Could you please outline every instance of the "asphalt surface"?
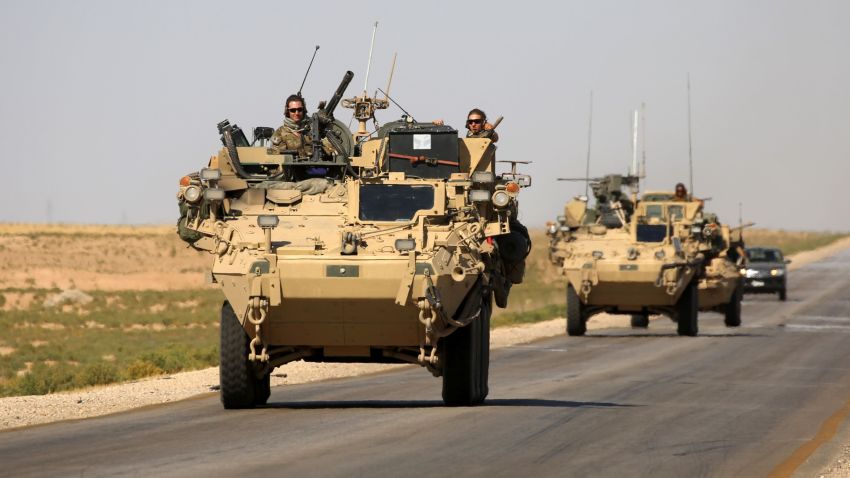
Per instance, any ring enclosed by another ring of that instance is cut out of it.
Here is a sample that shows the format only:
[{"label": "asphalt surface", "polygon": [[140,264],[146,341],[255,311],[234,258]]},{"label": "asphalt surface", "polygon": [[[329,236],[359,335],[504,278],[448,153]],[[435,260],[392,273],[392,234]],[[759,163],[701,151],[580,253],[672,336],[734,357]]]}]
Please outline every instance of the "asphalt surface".
[{"label": "asphalt surface", "polygon": [[215,395],[104,417],[0,432],[0,476],[294,476],[302,473],[312,476],[484,476],[766,476],[783,466],[791,472],[801,464],[791,459],[796,450],[818,438],[823,423],[850,401],[850,250],[790,273],[788,302],[779,302],[775,295],[745,297],[742,328],[726,329],[719,314],[700,314],[700,337],[676,337],[674,324],[666,319],[653,321],[648,330],[603,329],[579,338],[559,337],[493,351],[491,355],[490,394],[483,407],[443,408],[439,381],[420,368],[365,377],[274,388],[267,408],[244,411],[224,411]]}]

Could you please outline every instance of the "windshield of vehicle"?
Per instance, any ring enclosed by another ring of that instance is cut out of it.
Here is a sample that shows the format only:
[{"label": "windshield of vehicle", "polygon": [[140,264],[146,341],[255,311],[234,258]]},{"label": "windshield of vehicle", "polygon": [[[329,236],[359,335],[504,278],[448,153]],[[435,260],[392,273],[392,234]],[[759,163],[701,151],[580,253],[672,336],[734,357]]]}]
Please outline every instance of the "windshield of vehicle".
[{"label": "windshield of vehicle", "polygon": [[781,252],[775,249],[748,249],[745,251],[750,262],[782,262],[783,260]]},{"label": "windshield of vehicle", "polygon": [[360,198],[359,219],[370,221],[410,221],[418,211],[434,208],[435,196],[434,188],[430,185],[388,184],[363,184],[360,188]]}]

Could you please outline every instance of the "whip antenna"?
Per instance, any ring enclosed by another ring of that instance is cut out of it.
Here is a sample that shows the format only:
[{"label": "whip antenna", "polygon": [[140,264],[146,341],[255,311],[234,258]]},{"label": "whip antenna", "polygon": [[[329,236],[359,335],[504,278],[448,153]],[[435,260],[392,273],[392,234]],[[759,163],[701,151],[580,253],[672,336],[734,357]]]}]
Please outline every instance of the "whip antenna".
[{"label": "whip antenna", "polygon": [[585,197],[589,197],[589,181],[590,183],[589,173],[591,153],[592,129],[593,101],[593,93],[591,89],[590,96],[590,103],[588,125],[588,135],[587,154],[586,161],[585,190]]},{"label": "whip antenna", "polygon": [[378,25],[377,20],[374,24],[371,40],[368,61],[367,66],[364,83],[364,95],[367,90],[368,86],[368,80],[372,61],[372,57],[373,51],[376,32]]},{"label": "whip antenna", "polygon": [[302,94],[302,90],[315,58],[316,54],[320,47],[319,45],[316,45],[310,62],[301,85],[296,95],[300,97]]},{"label": "whip antenna", "polygon": [[394,52],[391,68],[385,93],[385,99],[389,99],[388,96],[392,82],[395,66],[396,64],[397,52]]},{"label": "whip antenna", "polygon": [[691,118],[691,99],[690,76],[688,72],[687,79],[687,95],[688,117],[688,137],[689,145],[688,149],[689,157],[689,194],[692,198],[694,193],[693,188],[693,171],[692,148]]}]

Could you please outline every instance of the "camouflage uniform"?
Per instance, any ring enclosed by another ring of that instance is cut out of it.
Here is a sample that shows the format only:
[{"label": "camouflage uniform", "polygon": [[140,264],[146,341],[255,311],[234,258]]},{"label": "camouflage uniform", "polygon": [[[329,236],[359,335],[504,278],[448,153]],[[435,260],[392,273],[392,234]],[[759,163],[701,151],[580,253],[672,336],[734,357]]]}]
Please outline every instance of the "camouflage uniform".
[{"label": "camouflage uniform", "polygon": [[298,123],[296,123],[289,118],[285,118],[284,124],[276,130],[272,136],[271,141],[270,152],[278,154],[286,150],[297,151],[299,157],[310,157],[312,154],[312,139],[309,134],[308,123],[305,119]]},{"label": "camouflage uniform", "polygon": [[470,129],[467,132],[466,138],[487,138],[494,142],[498,141],[499,137],[495,130],[487,130],[483,129],[477,133],[473,133]]}]

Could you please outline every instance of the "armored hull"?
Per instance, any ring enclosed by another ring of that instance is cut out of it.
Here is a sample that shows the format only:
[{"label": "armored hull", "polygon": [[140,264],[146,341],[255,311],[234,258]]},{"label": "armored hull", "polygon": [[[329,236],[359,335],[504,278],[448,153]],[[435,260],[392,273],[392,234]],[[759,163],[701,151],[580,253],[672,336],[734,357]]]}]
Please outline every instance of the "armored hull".
[{"label": "armored hull", "polygon": [[461,139],[452,127],[404,122],[385,124],[376,138],[355,136],[356,146],[340,141],[340,132],[351,133],[330,115],[351,76],[349,72],[328,107],[312,116],[313,157],[301,158],[291,152],[234,144],[235,132],[226,120],[219,125],[225,147],[200,172],[181,179],[179,233],[191,245],[214,255],[210,278],[220,285],[227,299],[222,310],[221,395],[225,408],[247,408],[266,402],[270,371],[277,366],[298,359],[319,361],[406,362],[419,364],[443,379],[443,398],[448,405],[472,405],[483,402],[488,392],[489,322],[493,302],[504,308],[512,285],[521,282],[530,243],[524,227],[517,221],[517,194],[531,178],[517,173],[495,175],[495,146],[487,139]]}]

